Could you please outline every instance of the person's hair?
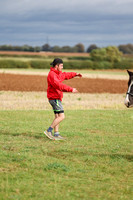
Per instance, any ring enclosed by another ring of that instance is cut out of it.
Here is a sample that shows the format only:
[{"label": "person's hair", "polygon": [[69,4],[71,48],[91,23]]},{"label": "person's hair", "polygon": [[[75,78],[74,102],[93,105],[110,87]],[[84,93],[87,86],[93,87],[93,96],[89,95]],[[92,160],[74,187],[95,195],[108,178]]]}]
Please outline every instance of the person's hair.
[{"label": "person's hair", "polygon": [[52,67],[56,67],[55,66],[63,63],[63,60],[59,58],[55,58],[52,63],[49,64],[54,66]]}]

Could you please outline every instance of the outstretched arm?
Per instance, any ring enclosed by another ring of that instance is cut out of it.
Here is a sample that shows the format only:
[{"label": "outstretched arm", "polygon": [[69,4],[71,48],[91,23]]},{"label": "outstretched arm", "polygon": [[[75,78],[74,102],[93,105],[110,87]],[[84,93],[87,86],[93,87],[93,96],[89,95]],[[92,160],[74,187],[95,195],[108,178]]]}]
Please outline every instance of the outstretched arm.
[{"label": "outstretched arm", "polygon": [[48,79],[49,79],[50,84],[56,89],[57,89],[64,92],[72,92],[73,90],[73,88],[67,85],[66,85],[59,81],[59,80],[56,75],[52,74],[51,74]]},{"label": "outstretched arm", "polygon": [[66,80],[71,79],[77,76],[81,77],[83,76],[79,73],[73,72],[63,72],[63,80]]}]

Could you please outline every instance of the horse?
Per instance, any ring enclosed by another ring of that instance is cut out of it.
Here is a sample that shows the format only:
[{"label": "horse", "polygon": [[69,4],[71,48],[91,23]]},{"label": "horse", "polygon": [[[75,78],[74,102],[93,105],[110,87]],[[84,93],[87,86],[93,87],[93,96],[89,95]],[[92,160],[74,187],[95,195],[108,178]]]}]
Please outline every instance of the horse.
[{"label": "horse", "polygon": [[128,89],[126,94],[125,103],[124,101],[125,104],[128,108],[133,107],[133,72],[127,70],[128,74],[129,74]]}]

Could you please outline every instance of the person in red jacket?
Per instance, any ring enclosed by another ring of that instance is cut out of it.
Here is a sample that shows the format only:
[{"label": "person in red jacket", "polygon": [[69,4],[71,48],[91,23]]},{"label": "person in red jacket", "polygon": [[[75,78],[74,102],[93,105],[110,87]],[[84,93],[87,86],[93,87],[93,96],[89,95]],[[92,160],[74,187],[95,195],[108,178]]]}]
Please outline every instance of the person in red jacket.
[{"label": "person in red jacket", "polygon": [[[62,83],[65,79],[66,80],[76,77],[75,76],[83,77],[82,76],[80,73],[70,72],[62,72],[63,67],[63,63],[62,59],[58,58],[55,58],[53,62],[49,65],[53,65],[52,66],[50,69],[50,71],[47,78],[48,85],[47,92],[47,97],[49,101],[49,102],[53,108],[54,114],[55,114],[55,118],[50,126],[44,133],[49,139],[55,140],[59,140],[64,139],[59,133],[59,123],[65,118],[64,111],[62,104],[63,92],[70,92],[77,93],[78,91],[78,90]],[[52,135],[52,131],[54,128],[54,135]]]}]

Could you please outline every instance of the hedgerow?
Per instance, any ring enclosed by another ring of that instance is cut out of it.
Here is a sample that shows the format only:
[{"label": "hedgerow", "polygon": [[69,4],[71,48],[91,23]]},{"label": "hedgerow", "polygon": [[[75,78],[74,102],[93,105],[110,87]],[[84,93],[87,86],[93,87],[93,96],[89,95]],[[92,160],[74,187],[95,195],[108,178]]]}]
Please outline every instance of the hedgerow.
[{"label": "hedgerow", "polygon": [[[133,59],[127,59],[127,58],[117,62],[112,62],[114,63],[107,61],[92,61],[91,59],[89,60],[65,60],[64,63],[64,69],[94,69],[92,70],[99,69],[133,69]],[[3,58],[4,59],[0,59],[0,68],[23,68],[44,69],[49,69],[50,67],[50,61],[46,60],[38,60],[40,59],[34,60],[36,59],[27,61],[15,60],[16,59],[12,60],[12,59],[7,60]]]}]

